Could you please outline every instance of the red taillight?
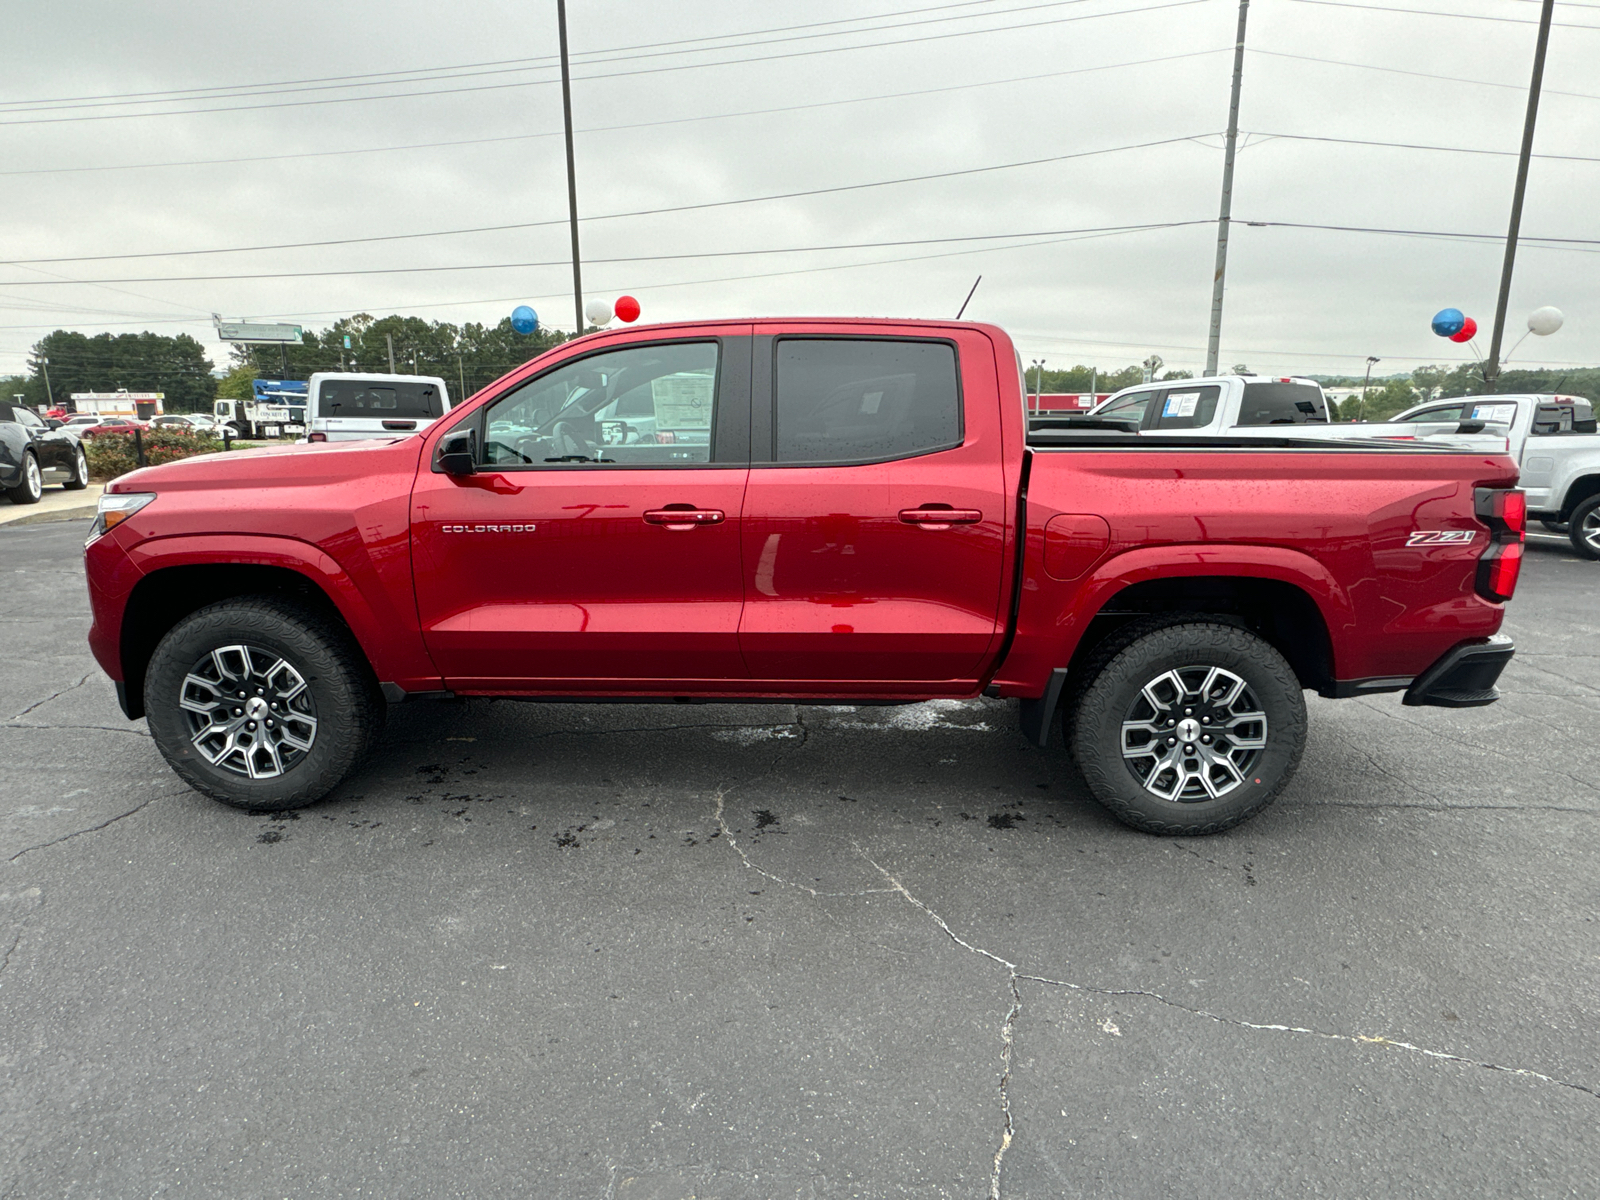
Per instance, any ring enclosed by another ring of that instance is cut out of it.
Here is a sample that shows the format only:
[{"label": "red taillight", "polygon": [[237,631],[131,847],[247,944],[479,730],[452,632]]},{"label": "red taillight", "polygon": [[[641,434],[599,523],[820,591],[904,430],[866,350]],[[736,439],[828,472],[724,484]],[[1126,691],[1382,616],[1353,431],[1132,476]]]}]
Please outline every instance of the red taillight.
[{"label": "red taillight", "polygon": [[1479,561],[1476,583],[1477,593],[1490,601],[1501,602],[1510,600],[1514,594],[1523,558],[1527,514],[1525,494],[1517,489],[1477,488],[1475,492],[1475,513],[1490,529],[1489,546]]}]

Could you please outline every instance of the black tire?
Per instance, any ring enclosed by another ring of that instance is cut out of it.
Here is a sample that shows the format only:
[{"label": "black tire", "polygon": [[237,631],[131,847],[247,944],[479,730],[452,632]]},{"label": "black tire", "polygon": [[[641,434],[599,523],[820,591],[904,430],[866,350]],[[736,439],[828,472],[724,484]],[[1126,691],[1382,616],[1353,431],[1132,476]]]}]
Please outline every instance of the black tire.
[{"label": "black tire", "polygon": [[1570,514],[1568,533],[1569,540],[1577,556],[1590,560],[1600,560],[1600,493],[1579,503]]},{"label": "black tire", "polygon": [[1549,519],[1541,519],[1540,524],[1550,533],[1566,536],[1569,532],[1569,525],[1565,522]]},{"label": "black tire", "polygon": [[35,455],[31,450],[24,451],[18,485],[5,491],[12,503],[22,505],[37,503],[42,497],[43,492],[42,475]]},{"label": "black tire", "polygon": [[80,442],[75,451],[72,476],[63,485],[64,490],[82,490],[88,486],[89,478],[89,472],[85,453]]},{"label": "black tire", "polygon": [[[1125,824],[1156,835],[1200,835],[1220,832],[1243,822],[1271,803],[1296,772],[1306,739],[1306,712],[1300,683],[1281,653],[1239,626],[1192,619],[1133,636],[1083,687],[1070,721],[1070,749],[1093,796]],[[1215,694],[1220,686],[1233,694],[1228,704],[1220,705]],[[1124,754],[1125,736],[1131,749],[1151,751],[1141,756]],[[1170,734],[1155,735],[1171,721]],[[1150,703],[1153,694],[1167,707]],[[1225,730],[1219,737],[1206,730]]]},{"label": "black tire", "polygon": [[[304,807],[324,797],[351,773],[371,749],[382,730],[387,706],[357,645],[344,627],[312,610],[276,597],[233,598],[201,609],[180,621],[160,642],[147,668],[144,695],[148,726],[160,750],[175,772],[195,789],[223,803],[252,811],[276,811]],[[261,709],[218,707],[226,686],[228,699]],[[183,707],[183,701],[208,707],[208,712]]]}]

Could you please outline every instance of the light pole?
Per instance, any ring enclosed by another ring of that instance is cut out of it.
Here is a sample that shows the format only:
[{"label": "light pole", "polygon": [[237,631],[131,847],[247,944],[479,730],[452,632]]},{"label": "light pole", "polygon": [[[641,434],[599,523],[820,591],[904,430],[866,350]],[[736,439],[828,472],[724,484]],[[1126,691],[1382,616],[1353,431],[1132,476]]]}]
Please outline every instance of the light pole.
[{"label": "light pole", "polygon": [[1045,360],[1033,360],[1031,365],[1035,368],[1036,376],[1036,381],[1034,393],[1035,399],[1033,410],[1038,413],[1041,402],[1040,398],[1042,391],[1042,369],[1045,364]]},{"label": "light pole", "polygon": [[1368,356],[1366,360],[1366,370],[1360,400],[1358,404],[1358,421],[1364,420],[1364,404],[1372,366],[1382,360],[1377,356]]},{"label": "light pole", "polygon": [[557,0],[558,25],[569,201],[569,219],[571,238],[574,294],[575,302],[575,336],[583,335],[585,322],[581,274],[575,174],[575,162],[570,92],[570,79],[565,0]]}]

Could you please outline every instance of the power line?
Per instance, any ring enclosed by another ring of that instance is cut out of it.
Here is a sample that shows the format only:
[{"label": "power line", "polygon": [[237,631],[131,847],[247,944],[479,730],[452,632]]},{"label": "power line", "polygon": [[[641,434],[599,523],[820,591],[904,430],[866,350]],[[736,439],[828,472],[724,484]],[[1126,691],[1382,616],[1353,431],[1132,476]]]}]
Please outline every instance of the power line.
[{"label": "power line", "polygon": [[[1279,221],[1261,221],[1235,218],[1233,223],[1256,227],[1272,227],[1375,234],[1503,244],[1506,236],[1502,233],[1484,233],[1404,229]],[[1547,249],[1570,249],[1593,253],[1585,248],[1592,246],[1600,247],[1600,239],[1549,237],[1535,237],[1522,234],[1521,241],[1543,243]]]},{"label": "power line", "polygon": [[[590,263],[605,264],[660,262],[778,254],[805,253],[854,249],[940,244],[1069,234],[1123,232],[1168,228],[1196,223],[1191,220],[1083,229],[870,242],[817,246],[807,246],[589,259]],[[200,282],[337,277],[361,275],[419,274],[437,272],[543,268],[569,265],[570,258],[545,261],[360,269],[196,276],[153,277],[108,281],[83,280],[23,281],[23,285],[44,285],[48,283],[161,282]],[[17,286],[16,281],[9,281],[3,286]]]},{"label": "power line", "polygon": [[[681,64],[573,77],[575,82],[595,81],[635,76],[821,55],[1015,31],[1103,18],[1137,14],[1211,2],[1207,0],[1167,0],[1167,2],[1105,12],[1079,15],[978,30],[969,30],[845,46],[823,48],[710,62]],[[0,127],[54,123],[80,122],[267,110],[294,107],[412,98],[548,85],[560,81],[548,79],[379,95],[337,97],[270,104],[237,105],[192,109],[178,109],[157,113],[120,113],[31,119],[0,122]]]},{"label": "power line", "polygon": [[[189,95],[150,93],[150,99],[110,96],[85,99],[81,102],[55,102],[51,108],[38,101],[0,102],[0,112],[21,113],[152,104],[172,104],[193,100],[232,99],[367,87],[439,82],[453,79],[551,69],[557,64],[551,56],[462,65],[455,68],[426,68],[337,77],[300,84],[278,83],[189,90]],[[576,57],[586,60],[577,65],[586,66],[733,49],[876,32],[962,20],[1000,16],[1079,4],[1089,0],[1047,0],[1014,8],[898,22],[873,27],[798,34],[786,37],[762,38],[720,46],[661,50],[640,54],[619,54],[606,50],[581,51]],[[701,38],[658,44],[668,47]],[[799,25],[787,29],[808,29],[814,25]],[[847,20],[858,22],[878,18],[852,18]],[[842,22],[832,21],[815,23],[822,26]],[[393,78],[405,74],[413,78]]]},{"label": "power line", "polygon": [[[1059,78],[1122,68],[1144,66],[1221,53],[1231,46],[1120,62],[932,88],[733,112],[704,114],[651,121],[585,128],[575,131],[584,135],[649,128],[705,121],[791,113],[861,103],[908,98]],[[217,159],[94,166],[0,170],[0,177],[238,164],[492,144],[562,136],[560,129],[536,133],[399,145]]]},{"label": "power line", "polygon": [[[1519,18],[1491,16],[1459,12],[1445,12],[1386,6],[1352,3],[1347,0],[1294,0],[1300,3],[1384,12],[1507,23],[1514,23],[1538,25],[1537,21]],[[1600,26],[1554,22],[1556,26],[1600,31]]]},{"label": "power line", "polygon": [[[1517,151],[1469,147],[1446,146],[1427,144],[1405,143],[1327,136],[1251,131],[1251,136],[1267,139],[1282,139],[1345,144],[1375,147],[1499,156],[1518,157]],[[1535,153],[1531,157],[1550,160],[1600,163],[1600,156],[1585,156]]]},{"label": "power line", "polygon": [[[1247,48],[1247,53],[1329,65],[1334,65],[1427,79],[1514,90],[1520,93],[1525,93],[1527,85],[1428,73],[1367,63],[1333,59],[1253,48]],[[1543,88],[1543,94],[1600,100],[1600,95]]]},{"label": "power line", "polygon": [[[658,215],[854,191],[1054,163],[1081,158],[1193,141],[1201,135],[1188,135],[1147,142],[909,177],[751,197],[588,216],[584,222]],[[472,234],[505,232],[565,224],[566,217],[532,222],[404,234],[380,235],[308,242],[100,256],[74,256],[43,259],[4,260],[0,265],[24,266],[40,263],[90,262],[316,248]],[[38,286],[42,281],[2,281],[0,286]],[[196,278],[259,278],[267,276],[217,276]],[[133,282],[172,281],[127,279],[104,282]]]}]

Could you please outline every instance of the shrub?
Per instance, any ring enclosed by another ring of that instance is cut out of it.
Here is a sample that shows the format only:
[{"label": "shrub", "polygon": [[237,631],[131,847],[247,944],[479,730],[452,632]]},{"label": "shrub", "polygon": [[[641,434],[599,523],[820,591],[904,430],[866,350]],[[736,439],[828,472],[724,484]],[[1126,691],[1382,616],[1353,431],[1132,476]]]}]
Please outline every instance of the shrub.
[{"label": "shrub", "polygon": [[[147,465],[156,465],[195,455],[219,451],[224,448],[221,440],[199,431],[192,432],[171,428],[157,428],[140,433]],[[105,482],[134,470],[139,466],[134,436],[130,433],[103,433],[83,442],[92,480]]]}]

